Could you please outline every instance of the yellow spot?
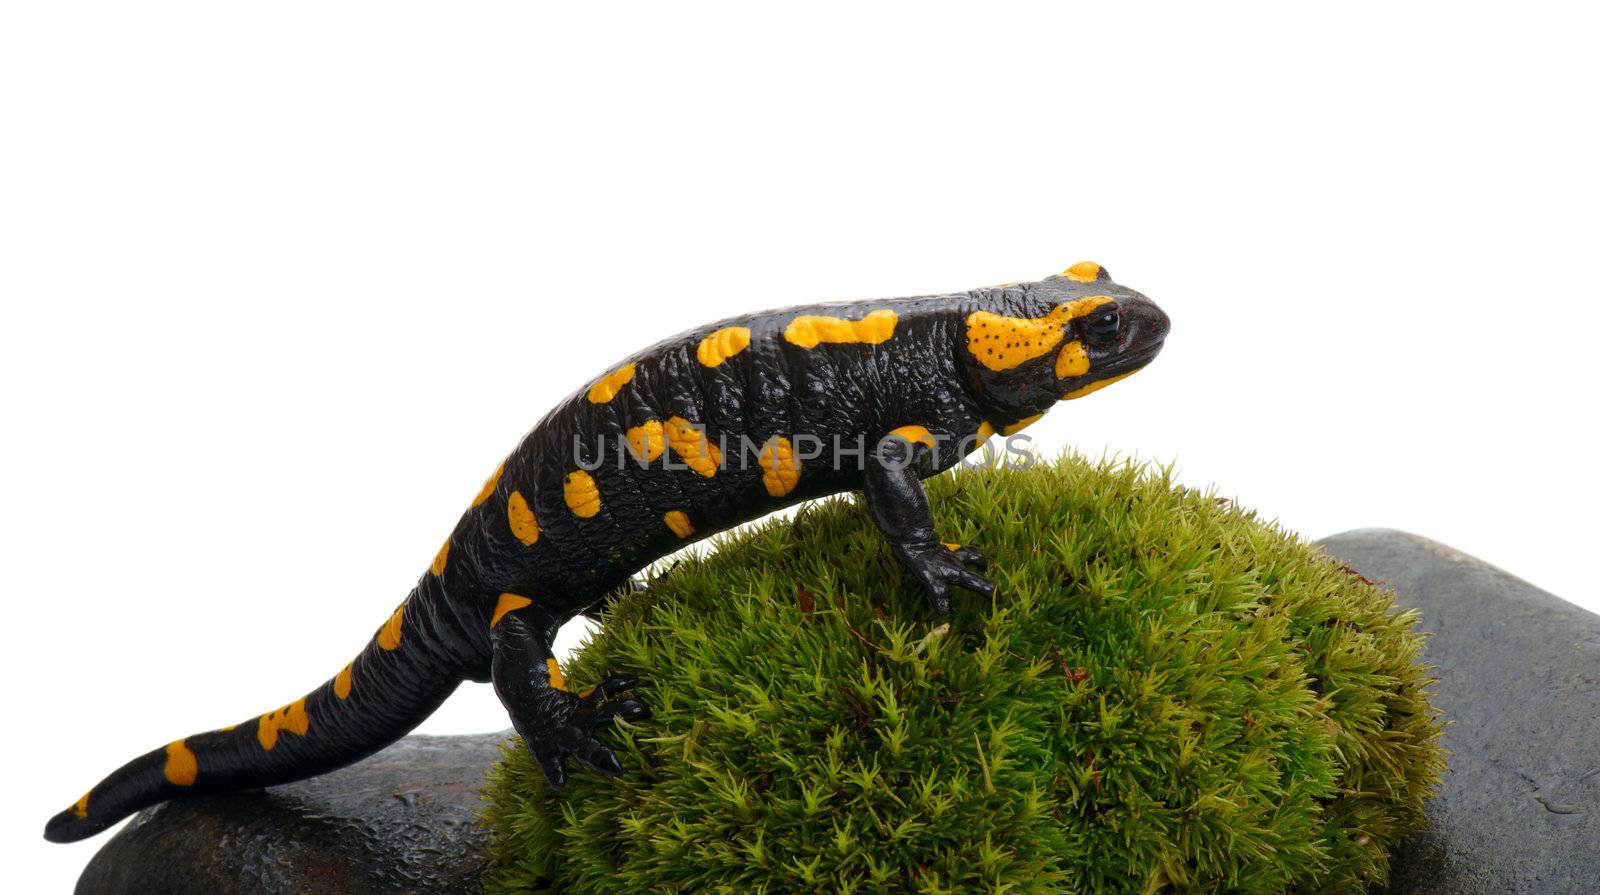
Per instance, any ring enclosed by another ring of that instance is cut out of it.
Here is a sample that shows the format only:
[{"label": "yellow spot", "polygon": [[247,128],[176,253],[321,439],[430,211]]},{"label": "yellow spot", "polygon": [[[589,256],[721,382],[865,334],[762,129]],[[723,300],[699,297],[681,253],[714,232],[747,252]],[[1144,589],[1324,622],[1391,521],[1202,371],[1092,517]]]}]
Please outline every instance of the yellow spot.
[{"label": "yellow spot", "polygon": [[720,450],[709,441],[703,428],[696,426],[682,417],[673,416],[664,424],[664,433],[671,448],[689,468],[704,477],[712,478],[721,464]]},{"label": "yellow spot", "polygon": [[662,422],[651,419],[640,425],[629,428],[625,434],[634,457],[641,462],[654,462],[662,453],[665,446]]},{"label": "yellow spot", "polygon": [[860,321],[851,321],[829,316],[803,315],[794,318],[785,330],[784,337],[788,342],[810,350],[821,343],[844,344],[879,344],[891,338],[898,321],[897,313],[886,308],[870,312]]},{"label": "yellow spot", "polygon": [[1073,265],[1067,268],[1062,272],[1062,276],[1070,280],[1083,283],[1092,283],[1100,276],[1101,268],[1097,263],[1085,261]]},{"label": "yellow spot", "polygon": [[959,550],[962,546],[958,543],[950,542],[941,542],[946,549],[953,552]]},{"label": "yellow spot", "polygon": [[979,424],[976,434],[977,440],[981,442],[986,441],[994,435],[996,430],[992,423],[986,420]]},{"label": "yellow spot", "polygon": [[670,510],[665,513],[663,517],[666,524],[679,538],[687,538],[695,532],[688,515],[681,510]]},{"label": "yellow spot", "polygon": [[514,491],[508,496],[507,513],[512,534],[525,546],[531,546],[536,543],[540,535],[540,528],[533,512],[520,491]]},{"label": "yellow spot", "polygon": [[74,815],[80,819],[87,819],[88,811],[88,806],[91,792],[86,792],[71,808]]},{"label": "yellow spot", "polygon": [[564,676],[556,659],[552,658],[547,658],[546,663],[551,687],[558,690],[564,690],[566,689]]},{"label": "yellow spot", "polygon": [[1055,368],[1055,375],[1059,378],[1065,378],[1084,375],[1090,370],[1090,359],[1080,341],[1075,340],[1064,345],[1057,357]]},{"label": "yellow spot", "polygon": [[966,320],[969,352],[988,369],[995,371],[1009,370],[1025,362],[1049,353],[1063,339],[1066,324],[1113,300],[1107,296],[1090,296],[1059,305],[1046,315],[1036,318],[1009,317],[986,311],[975,311]]},{"label": "yellow spot", "polygon": [[920,425],[905,425],[892,430],[888,435],[900,437],[913,444],[920,443],[932,449],[936,448],[936,442],[929,430]]},{"label": "yellow spot", "polygon": [[164,768],[164,776],[171,783],[178,786],[191,786],[196,781],[198,774],[196,757],[182,739],[169,744],[166,748],[166,760]]},{"label": "yellow spot", "polygon": [[353,680],[353,661],[342,668],[333,681],[333,690],[337,698],[341,701],[347,699],[351,691]]},{"label": "yellow spot", "polygon": [[485,482],[482,488],[473,500],[472,505],[474,507],[478,506],[485,502],[493,493],[504,470],[504,462],[502,462],[493,473]]},{"label": "yellow spot", "polygon": [[608,374],[592,385],[587,394],[588,400],[593,403],[600,404],[609,402],[616,396],[625,385],[631,381],[635,373],[635,363],[628,363]]},{"label": "yellow spot", "polygon": [[402,635],[403,617],[405,606],[403,602],[392,614],[379,631],[376,638],[378,645],[383,649],[389,651],[395,650],[400,644]]},{"label": "yellow spot", "polygon": [[1071,400],[1079,398],[1094,392],[1130,376],[1137,371],[1137,369],[1091,383],[1063,395],[1062,400]]},{"label": "yellow spot", "polygon": [[489,628],[494,628],[507,613],[523,608],[532,604],[532,599],[512,593],[502,593],[499,597],[491,618]]},{"label": "yellow spot", "polygon": [[437,576],[441,575],[445,571],[451,544],[448,538],[438,552],[431,565],[431,573]]},{"label": "yellow spot", "polygon": [[1006,426],[1002,430],[1002,435],[1009,436],[1021,431],[1028,426],[1035,422],[1044,415],[1041,413],[1017,421]]},{"label": "yellow spot", "polygon": [[566,475],[563,484],[563,494],[565,502],[574,514],[582,518],[591,518],[599,512],[601,503],[599,490],[592,477],[587,471],[577,470]]},{"label": "yellow spot", "polygon": [[305,710],[305,697],[293,703],[260,717],[258,721],[257,737],[263,749],[269,751],[276,746],[280,730],[303,736],[309,731],[309,718]]},{"label": "yellow spot", "polygon": [[773,436],[763,447],[759,457],[760,466],[764,470],[762,480],[765,487],[770,496],[779,497],[785,496],[795,488],[801,475],[800,461],[794,455],[791,443],[787,438],[780,436]]},{"label": "yellow spot", "polygon": [[730,326],[715,331],[701,340],[697,347],[697,357],[700,363],[707,367],[715,367],[744,350],[750,343],[750,329],[739,326]]}]

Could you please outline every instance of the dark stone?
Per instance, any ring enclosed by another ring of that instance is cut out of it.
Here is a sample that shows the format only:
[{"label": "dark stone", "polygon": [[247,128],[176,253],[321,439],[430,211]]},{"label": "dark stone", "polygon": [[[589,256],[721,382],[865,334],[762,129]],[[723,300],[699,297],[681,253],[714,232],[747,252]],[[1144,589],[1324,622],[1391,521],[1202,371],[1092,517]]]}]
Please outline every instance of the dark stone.
[{"label": "dark stone", "polygon": [[78,881],[78,895],[130,893],[172,895],[263,895],[267,893],[313,893],[335,895],[375,893],[476,893],[486,859],[486,832],[475,820],[485,774],[510,732],[457,737],[411,736],[352,766],[311,779],[268,789],[181,799],[142,811],[95,855]]},{"label": "dark stone", "polygon": [[1487,564],[1426,539],[1398,531],[1374,529],[1337,534],[1318,543],[1364,576],[1394,587],[1401,605],[1421,610],[1421,627],[1431,633],[1425,660],[1438,667],[1434,701],[1452,723],[1444,735],[1452,770],[1429,810],[1432,827],[1396,853],[1390,892],[1435,895],[1508,895],[1518,893],[1600,893],[1600,618]]}]

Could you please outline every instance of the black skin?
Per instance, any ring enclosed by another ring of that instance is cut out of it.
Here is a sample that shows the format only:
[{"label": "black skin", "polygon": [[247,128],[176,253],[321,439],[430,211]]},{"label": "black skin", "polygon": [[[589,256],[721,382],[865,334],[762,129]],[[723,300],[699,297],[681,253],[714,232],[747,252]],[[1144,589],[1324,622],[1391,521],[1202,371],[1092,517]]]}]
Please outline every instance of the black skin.
[{"label": "black skin", "polygon": [[[545,416],[516,448],[449,537],[448,550],[405,600],[401,614],[355,660],[346,674],[279,712],[298,722],[286,726],[255,717],[231,729],[195,735],[132,760],[47,824],[46,839],[69,842],[95,834],[138,808],[181,795],[278,784],[346,765],[401,737],[435,709],[463,680],[490,681],[553,788],[565,784],[567,757],[602,774],[620,774],[620,762],[595,734],[616,717],[634,722],[649,715],[645,704],[627,695],[637,680],[612,676],[581,695],[552,682],[552,643],[559,625],[579,614],[595,615],[642,568],[686,544],[802,500],[858,490],[901,566],[921,584],[935,613],[948,613],[952,586],[991,596],[995,586],[980,574],[986,558],[974,547],[947,548],[935,531],[921,479],[950,468],[979,443],[980,426],[998,431],[1044,412],[1062,399],[1144,366],[1158,352],[1170,325],[1158,307],[1091,264],[1040,281],[936,296],[793,307],[723,320],[665,340],[605,370],[633,364],[633,376],[606,401],[591,401],[588,384]],[[722,450],[711,476],[693,469],[670,447],[646,465],[616,450],[628,428],[676,418],[688,421]],[[1034,347],[1044,327],[1054,347],[1016,363],[992,367],[1000,341],[970,342],[975,311],[1047,323],[1009,340]],[[858,321],[886,308],[898,316],[870,341],[795,342],[785,334],[799,316]],[[774,493],[753,453],[775,436],[790,439],[801,458],[798,479]],[[701,340],[726,327],[747,327],[749,344],[713,366],[702,362]],[[582,467],[598,488],[599,510],[580,516],[563,496],[566,477]],[[537,540],[512,523],[520,500],[538,522]],[[694,530],[681,537],[664,519],[669,510],[685,514]],[[1057,367],[1065,345],[1082,346],[1079,366]],[[1101,295],[1078,317],[1061,316],[1070,302]],[[193,775],[171,757],[175,746],[193,756]],[[603,344],[603,326],[575,336]],[[927,437],[894,433],[904,426],[924,427]],[[741,454],[741,435],[749,439],[752,454]]]}]

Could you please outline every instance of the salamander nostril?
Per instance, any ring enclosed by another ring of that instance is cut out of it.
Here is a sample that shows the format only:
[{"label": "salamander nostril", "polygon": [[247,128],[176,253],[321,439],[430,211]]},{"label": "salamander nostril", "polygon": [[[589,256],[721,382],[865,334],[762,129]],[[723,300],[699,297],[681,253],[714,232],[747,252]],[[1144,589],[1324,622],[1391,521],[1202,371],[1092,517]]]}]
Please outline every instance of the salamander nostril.
[{"label": "salamander nostril", "polygon": [[1170,319],[1166,313],[1154,305],[1150,305],[1148,313],[1148,333],[1152,338],[1162,339],[1170,332]]}]

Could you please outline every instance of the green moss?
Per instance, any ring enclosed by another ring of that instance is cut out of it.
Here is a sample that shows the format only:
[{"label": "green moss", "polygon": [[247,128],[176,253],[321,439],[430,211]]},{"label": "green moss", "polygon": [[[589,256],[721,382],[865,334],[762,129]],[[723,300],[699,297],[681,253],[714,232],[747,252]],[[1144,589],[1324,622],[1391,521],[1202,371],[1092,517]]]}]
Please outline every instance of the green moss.
[{"label": "green moss", "polygon": [[565,791],[553,795],[518,742],[489,781],[487,815],[498,837],[489,893],[794,892],[1358,892],[1385,880],[1390,845],[1417,826],[1443,766],[1437,713],[1427,704],[1414,616],[1313,548],[1212,496],[1175,486],[1167,473],[1071,458],[1030,469],[971,469],[927,483],[941,533],[989,553],[995,599],[957,591],[951,618],[936,619],[855,500],[830,500],[722,541],[715,553],[671,563],[646,591],[624,598],[567,672],[577,688],[611,673],[637,674],[654,718],[608,734],[626,770],[618,781],[575,770]]}]

